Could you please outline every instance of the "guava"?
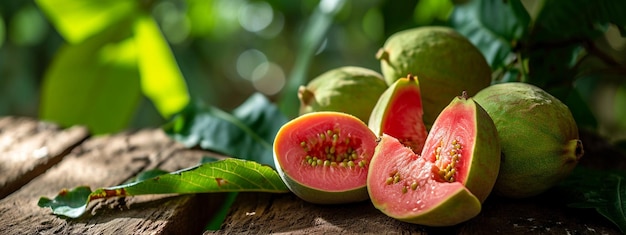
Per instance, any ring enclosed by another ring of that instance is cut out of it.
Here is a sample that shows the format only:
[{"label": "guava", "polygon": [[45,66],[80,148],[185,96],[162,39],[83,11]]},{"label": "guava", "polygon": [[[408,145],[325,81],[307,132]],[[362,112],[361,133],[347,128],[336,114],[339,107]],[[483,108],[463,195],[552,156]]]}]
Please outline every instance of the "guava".
[{"label": "guava", "polygon": [[378,100],[370,116],[368,126],[375,134],[379,136],[385,133],[397,139],[416,153],[421,153],[427,136],[427,131],[423,119],[423,114],[420,87],[418,77],[409,74],[405,77],[397,80],[385,90]]},{"label": "guava", "polygon": [[486,112],[473,100],[465,95],[457,97],[443,110],[434,123],[428,135],[423,151],[418,155],[400,143],[397,139],[385,134],[376,148],[370,164],[367,181],[368,192],[374,206],[388,216],[407,222],[431,226],[449,226],[461,223],[474,217],[480,212],[482,204],[490,193],[496,180],[500,165],[500,147],[495,125]]},{"label": "guava", "polygon": [[300,114],[321,111],[334,111],[347,113],[355,116],[367,123],[370,114],[379,97],[385,90],[387,86],[382,77],[378,72],[365,68],[353,66],[346,66],[330,70],[318,76],[312,80],[305,86],[300,86],[298,92],[298,97],[300,101]]},{"label": "guava", "polygon": [[553,186],[568,176],[577,164],[584,152],[582,143],[579,138],[577,125],[568,107],[556,98],[540,88],[530,84],[517,82],[512,82],[493,85],[480,91],[474,98],[491,116],[497,128],[502,148],[502,162],[500,172],[493,193],[512,198],[524,198],[540,194]]},{"label": "guava", "polygon": [[416,75],[420,80],[424,114],[424,121],[427,127],[430,127],[443,108],[447,106],[451,98],[465,91],[471,96],[491,84],[491,69],[481,52],[465,37],[450,28],[441,26],[425,26],[398,32],[390,36],[376,55],[380,61],[382,73],[386,81],[390,85],[398,79],[408,74]]},{"label": "guava", "polygon": [[291,120],[280,128],[275,138],[274,145],[274,159],[277,170],[283,181],[294,194],[306,201],[321,204],[335,204],[362,201],[368,199],[366,187],[367,174],[371,158],[377,143],[377,138],[361,120],[349,114],[331,111],[321,111],[302,115]]}]

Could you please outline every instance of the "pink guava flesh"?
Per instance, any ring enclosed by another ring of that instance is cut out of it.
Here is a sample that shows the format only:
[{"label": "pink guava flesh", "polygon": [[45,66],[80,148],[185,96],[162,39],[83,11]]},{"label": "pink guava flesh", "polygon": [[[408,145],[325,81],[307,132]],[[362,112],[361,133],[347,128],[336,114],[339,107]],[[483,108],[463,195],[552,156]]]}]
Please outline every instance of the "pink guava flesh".
[{"label": "pink guava flesh", "polygon": [[[408,91],[399,91],[397,95],[397,102],[394,102],[388,110],[391,112],[387,114],[387,120],[393,120],[385,122],[383,129],[385,133],[392,136],[405,137],[400,140],[406,145],[412,147],[415,152],[421,152],[424,146],[424,142],[427,136],[427,132],[422,119],[423,113],[420,94],[419,91],[415,92],[415,91],[410,90]],[[408,118],[410,117],[418,117],[416,118]]]},{"label": "pink guava flesh", "polygon": [[[466,115],[475,112],[470,105],[455,105],[454,111],[446,112],[446,115],[440,115],[435,122],[432,130],[426,141],[425,146],[422,152],[422,156],[426,161],[433,162],[439,171],[444,169],[454,161],[453,167],[455,170],[453,181],[465,184],[468,173],[467,159],[463,161],[463,158],[471,158],[474,151],[475,134],[475,115]],[[438,180],[446,180],[439,177]],[[456,156],[456,161],[453,157]]]},{"label": "pink guava flesh", "polygon": [[421,94],[419,84],[415,76],[408,75],[407,78],[401,78],[398,80],[383,93],[374,109],[370,118],[369,127],[377,134],[387,134],[396,138],[406,146],[412,148],[414,152],[419,153],[422,151],[427,135],[427,131],[422,118],[423,114]]},{"label": "pink guava flesh", "polygon": [[368,167],[376,145],[376,137],[363,122],[350,115],[327,112],[318,112],[304,115],[307,118],[301,118],[296,122],[291,122],[282,127],[275,141],[275,153],[278,162],[284,173],[296,182],[309,188],[330,192],[351,190],[364,187],[367,179]]},{"label": "pink guava flesh", "polygon": [[[370,165],[371,169],[368,177],[368,190],[372,201],[376,207],[382,210],[387,214],[395,218],[409,218],[414,215],[422,214],[432,209],[445,202],[451,196],[467,189],[459,182],[445,182],[440,179],[437,173],[439,170],[434,161],[428,158],[422,158],[403,145],[396,139],[387,135],[383,135]],[[399,175],[399,180],[394,182],[394,175]]]}]

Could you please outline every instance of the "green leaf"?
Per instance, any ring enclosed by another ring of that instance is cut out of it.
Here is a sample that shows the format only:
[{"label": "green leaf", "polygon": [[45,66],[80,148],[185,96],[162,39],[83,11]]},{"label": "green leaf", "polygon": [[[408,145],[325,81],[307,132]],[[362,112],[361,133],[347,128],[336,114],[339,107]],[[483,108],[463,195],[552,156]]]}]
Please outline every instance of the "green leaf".
[{"label": "green leaf", "polygon": [[100,188],[92,191],[87,187],[78,187],[70,191],[64,189],[53,199],[42,197],[37,204],[41,207],[50,207],[54,214],[75,218],[83,214],[89,202],[96,199],[116,197],[155,194],[183,194],[229,192],[260,192],[281,193],[290,192],[277,173],[270,166],[264,166],[255,162],[238,159],[228,159],[204,164],[194,167],[158,176],[138,182],[106,188]]},{"label": "green leaf", "polygon": [[138,2],[125,0],[109,0],[105,1],[95,0],[82,0],[78,1],[72,0],[36,0],[41,9],[45,12],[52,23],[62,36],[70,43],[79,43],[88,38],[99,33],[123,20],[131,17],[138,8]]},{"label": "green leaf", "polygon": [[529,72],[528,79],[526,82],[534,84],[545,89],[551,86],[564,84],[571,86],[575,78],[575,72],[574,67],[580,56],[580,53],[583,49],[581,45],[577,44],[562,44],[560,45],[553,45],[546,47],[532,49],[524,56],[528,58],[528,68]]},{"label": "green leaf", "polygon": [[176,193],[182,194],[216,192],[270,192],[274,193],[287,192],[288,190],[276,172],[270,167],[262,165],[253,161],[249,161],[240,159],[228,159],[214,162],[213,162],[159,176],[140,182],[103,189],[103,191],[124,189],[127,195],[163,194]]},{"label": "green leaf", "polygon": [[128,184],[146,180],[147,179],[151,178],[168,173],[169,172],[159,169],[152,169],[150,170],[149,170],[141,172],[136,176],[127,181],[125,184]]},{"label": "green leaf", "polygon": [[626,232],[626,171],[601,170],[597,170],[586,168],[579,166],[573,172],[566,180],[559,185],[561,189],[570,194],[563,197],[571,200],[567,206],[578,208],[590,208],[594,209],[600,214],[618,226],[622,232]]},{"label": "green leaf", "polygon": [[182,110],[189,102],[189,96],[184,78],[168,45],[153,18],[148,15],[142,15],[136,19],[134,31],[138,50],[138,57],[139,67],[141,74],[141,89],[146,96],[151,99],[154,104],[163,117],[168,118]]},{"label": "green leaf", "polygon": [[519,1],[483,0],[476,0],[466,4],[456,6],[450,18],[450,22],[452,27],[465,36],[475,45],[479,48],[493,69],[505,65],[507,59],[516,43],[526,35],[528,26],[530,22],[530,17]]},{"label": "green leaf", "polygon": [[67,45],[60,49],[46,73],[42,84],[40,109],[39,113],[41,119],[50,120],[65,126],[80,124],[86,125],[94,134],[100,134],[118,131],[126,127],[133,115],[141,96],[137,63],[136,45],[125,22],[121,23],[77,44]]},{"label": "green leaf", "polygon": [[615,24],[619,27],[626,27],[626,1],[618,0],[599,0],[595,1],[581,0],[553,1],[545,1],[542,9],[537,18],[533,29],[534,41],[549,41],[578,40],[588,38],[594,38],[602,35],[609,23]]},{"label": "green leaf", "polygon": [[615,95],[615,99],[614,103],[613,108],[615,111],[615,120],[618,120],[618,124],[619,126],[622,130],[626,130],[626,110],[623,108],[626,107],[626,83],[622,83],[621,86],[618,87]]},{"label": "green leaf", "polygon": [[199,145],[201,148],[219,152],[233,157],[251,160],[274,167],[273,154],[273,142],[275,135],[283,124],[287,122],[287,118],[282,115],[276,106],[271,103],[266,97],[259,93],[255,93],[243,104],[233,111],[232,115],[214,107],[195,107],[191,106],[164,127],[166,133],[176,140],[181,142],[187,146],[194,146]]},{"label": "green leaf", "polygon": [[82,186],[69,190],[63,189],[53,200],[43,197],[38,201],[38,207],[50,207],[54,214],[66,216],[72,218],[76,218],[80,216],[84,213],[86,208],[89,201],[89,197],[92,192],[90,188],[86,186]]},{"label": "green leaf", "polygon": [[453,3],[449,0],[420,0],[417,4],[414,11],[414,19],[418,25],[429,25],[436,21],[447,21],[451,14],[454,8]]}]

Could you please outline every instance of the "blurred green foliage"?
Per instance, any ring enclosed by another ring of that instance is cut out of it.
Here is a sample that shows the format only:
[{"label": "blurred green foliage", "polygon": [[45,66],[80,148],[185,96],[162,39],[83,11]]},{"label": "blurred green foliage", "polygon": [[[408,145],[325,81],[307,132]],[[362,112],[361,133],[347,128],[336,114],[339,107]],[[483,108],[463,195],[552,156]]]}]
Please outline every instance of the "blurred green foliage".
[{"label": "blurred green foliage", "polygon": [[626,139],[626,71],[626,42],[622,36],[626,30],[626,7],[623,0],[579,0],[565,1],[543,0],[505,1],[500,0],[386,1],[309,0],[295,1],[261,0],[193,0],[99,1],[39,0],[35,1],[5,0],[0,3],[0,115],[17,115],[34,116],[68,125],[76,123],[89,124],[96,133],[106,133],[123,129],[158,126],[188,103],[205,103],[229,112],[255,92],[260,92],[281,105],[283,112],[293,117],[297,98],[289,93],[298,85],[330,69],[348,65],[380,70],[380,65],[373,55],[389,35],[401,30],[424,25],[446,25],[454,28],[470,39],[483,53],[492,67],[494,82],[523,81],[538,85],[561,99],[570,106],[581,128],[596,131],[617,141]]}]

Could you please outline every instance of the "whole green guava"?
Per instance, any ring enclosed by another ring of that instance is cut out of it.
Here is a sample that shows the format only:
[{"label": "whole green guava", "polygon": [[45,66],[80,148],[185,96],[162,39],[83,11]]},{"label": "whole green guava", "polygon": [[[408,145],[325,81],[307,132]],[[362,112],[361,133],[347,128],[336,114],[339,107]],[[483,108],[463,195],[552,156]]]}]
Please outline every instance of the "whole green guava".
[{"label": "whole green guava", "polygon": [[300,115],[307,113],[319,111],[333,111],[347,113],[355,116],[367,124],[371,112],[379,97],[387,88],[387,86],[380,73],[366,68],[351,66],[346,66],[330,70],[318,76],[312,80],[305,86],[300,86],[298,93],[298,97],[300,101]]},{"label": "whole green guava", "polygon": [[438,115],[451,100],[463,91],[467,92],[470,97],[491,84],[491,69],[481,52],[466,38],[449,27],[435,26],[428,26],[410,29],[398,32],[390,36],[378,52],[376,57],[380,60],[382,73],[388,85],[393,84],[396,80],[409,74],[415,75],[419,78],[422,94],[424,114],[423,118],[427,127],[431,126]]}]

